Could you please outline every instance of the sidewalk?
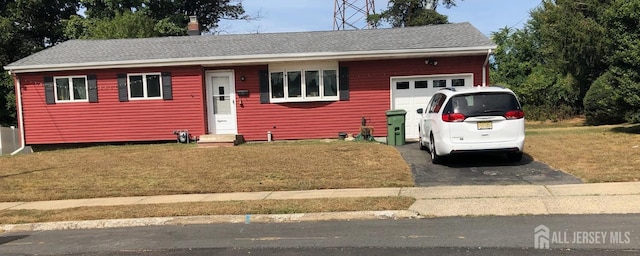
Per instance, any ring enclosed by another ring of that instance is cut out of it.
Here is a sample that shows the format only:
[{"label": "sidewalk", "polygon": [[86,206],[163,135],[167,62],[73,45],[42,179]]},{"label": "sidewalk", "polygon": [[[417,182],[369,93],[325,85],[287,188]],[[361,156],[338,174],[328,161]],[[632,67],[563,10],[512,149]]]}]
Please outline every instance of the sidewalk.
[{"label": "sidewalk", "polygon": [[52,210],[88,206],[106,206],[125,205],[150,204],[197,202],[232,201],[267,200],[307,199],[330,198],[361,197],[382,197],[399,196],[403,188],[373,188],[369,189],[337,189],[300,191],[248,192],[200,194],[167,195],[155,196],[121,197],[65,200],[0,203],[0,210],[20,210],[24,209],[39,210]]},{"label": "sidewalk", "polygon": [[[521,215],[570,214],[617,214],[640,213],[640,182],[620,183],[570,184],[564,185],[499,185],[465,186],[412,187],[404,188],[340,189],[297,191],[253,192],[150,196],[85,199],[28,202],[20,202],[0,203],[0,210],[18,210],[22,209],[49,210],[89,206],[102,206],[198,202],[255,200],[274,200],[361,197],[380,197],[403,196],[412,197],[417,200],[408,210],[372,212],[313,213],[282,215],[254,215],[251,220],[261,222],[344,219],[407,218],[461,216],[480,216],[491,215],[498,216]],[[222,216],[174,217],[137,219],[126,222],[120,220],[102,221],[88,227],[109,227],[207,223],[224,222],[241,222],[250,219],[243,215],[226,215]],[[0,225],[0,231],[31,230],[45,230],[44,224],[21,224],[19,225]],[[54,229],[83,228],[76,222],[64,222]]]}]

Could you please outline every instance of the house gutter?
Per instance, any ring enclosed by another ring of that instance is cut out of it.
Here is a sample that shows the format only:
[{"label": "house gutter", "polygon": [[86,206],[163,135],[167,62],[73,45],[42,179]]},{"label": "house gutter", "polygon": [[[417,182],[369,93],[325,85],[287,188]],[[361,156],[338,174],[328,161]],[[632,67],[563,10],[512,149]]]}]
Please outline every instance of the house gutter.
[{"label": "house gutter", "polygon": [[11,70],[15,73],[62,71],[92,69],[129,68],[150,67],[185,66],[189,65],[204,66],[252,65],[257,64],[266,64],[276,62],[301,61],[310,61],[331,59],[332,60],[359,60],[389,58],[407,58],[428,57],[449,56],[472,55],[482,55],[493,48],[485,46],[480,47],[442,48],[369,51],[333,52],[296,53],[282,54],[266,54],[246,55],[216,56],[188,58],[149,59],[135,60],[94,62],[85,63],[51,64],[19,66],[8,65],[4,69]]},{"label": "house gutter", "polygon": [[492,53],[493,49],[489,49],[487,52],[487,56],[483,64],[482,69],[482,85],[483,87],[487,86],[487,68],[489,63],[489,59]]},{"label": "house gutter", "polygon": [[18,115],[18,123],[20,131],[21,143],[21,144],[20,148],[11,153],[10,155],[15,155],[23,151],[26,147],[26,139],[24,125],[22,102],[21,84],[18,76],[9,71],[9,75],[15,76],[17,104],[17,110],[16,114]]}]

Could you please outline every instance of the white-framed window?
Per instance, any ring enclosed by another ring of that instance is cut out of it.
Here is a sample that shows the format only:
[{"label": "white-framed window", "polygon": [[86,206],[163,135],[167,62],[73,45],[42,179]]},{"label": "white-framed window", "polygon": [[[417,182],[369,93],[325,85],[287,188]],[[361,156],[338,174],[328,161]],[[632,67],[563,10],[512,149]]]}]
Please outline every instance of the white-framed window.
[{"label": "white-framed window", "polygon": [[127,74],[127,79],[129,99],[162,99],[163,94],[162,89],[162,77],[160,73],[141,73],[139,74]]},{"label": "white-framed window", "polygon": [[54,84],[55,102],[88,102],[88,95],[87,76],[62,76],[60,77],[54,77]]},{"label": "white-framed window", "polygon": [[333,63],[319,62],[321,63],[310,62],[306,63],[284,64],[279,65],[277,64],[270,66],[269,78],[270,86],[270,102],[286,102],[309,101],[335,101],[339,100],[338,93],[339,88],[338,81],[338,66],[337,62]]}]

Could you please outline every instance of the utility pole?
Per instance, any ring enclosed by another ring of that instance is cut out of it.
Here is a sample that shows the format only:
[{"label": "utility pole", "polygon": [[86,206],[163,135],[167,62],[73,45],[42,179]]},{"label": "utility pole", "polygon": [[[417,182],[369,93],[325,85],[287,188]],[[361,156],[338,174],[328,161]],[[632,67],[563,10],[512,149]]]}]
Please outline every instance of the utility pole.
[{"label": "utility pole", "polygon": [[333,30],[360,29],[370,29],[375,28],[375,24],[367,22],[367,17],[372,14],[375,14],[375,7],[374,0],[335,0],[334,9],[334,19]]}]

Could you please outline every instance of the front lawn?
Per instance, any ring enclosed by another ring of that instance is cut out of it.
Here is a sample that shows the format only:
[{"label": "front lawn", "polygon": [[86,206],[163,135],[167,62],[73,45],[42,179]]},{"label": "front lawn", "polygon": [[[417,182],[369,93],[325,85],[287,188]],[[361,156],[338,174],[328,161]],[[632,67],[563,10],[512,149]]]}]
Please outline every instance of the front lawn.
[{"label": "front lawn", "polygon": [[575,121],[568,124],[533,125],[527,124],[525,147],[525,153],[529,154],[536,160],[546,163],[555,168],[576,176],[587,182],[640,181],[640,125],[585,126],[577,125]]},{"label": "front lawn", "polygon": [[247,144],[241,146],[225,148],[198,148],[194,145],[174,144],[103,146],[38,152],[31,154],[0,158],[0,202],[131,196],[200,193],[323,189],[338,188],[397,187],[413,186],[411,172],[397,150],[393,147],[376,143],[303,141]]}]

